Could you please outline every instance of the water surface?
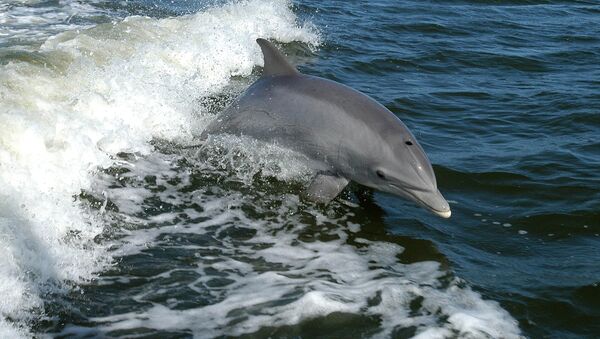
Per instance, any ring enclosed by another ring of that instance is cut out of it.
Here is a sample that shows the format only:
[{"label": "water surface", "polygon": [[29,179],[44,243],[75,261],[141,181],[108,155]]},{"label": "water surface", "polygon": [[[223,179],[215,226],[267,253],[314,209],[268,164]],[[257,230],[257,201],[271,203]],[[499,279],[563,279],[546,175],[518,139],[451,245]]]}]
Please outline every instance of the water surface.
[{"label": "water surface", "polygon": [[[359,2],[337,1],[137,1],[8,1],[0,4],[0,252],[0,336],[110,337],[466,337],[596,337],[600,335],[600,99],[600,12],[597,1],[381,1]],[[371,95],[399,116],[415,134],[433,162],[439,186],[452,205],[452,219],[441,219],[405,200],[352,185],[327,208],[300,201],[299,194],[313,174],[295,154],[247,139],[215,138],[207,148],[188,148],[210,120],[260,75],[262,60],[255,38],[264,37],[277,43],[302,72],[339,81]]]}]

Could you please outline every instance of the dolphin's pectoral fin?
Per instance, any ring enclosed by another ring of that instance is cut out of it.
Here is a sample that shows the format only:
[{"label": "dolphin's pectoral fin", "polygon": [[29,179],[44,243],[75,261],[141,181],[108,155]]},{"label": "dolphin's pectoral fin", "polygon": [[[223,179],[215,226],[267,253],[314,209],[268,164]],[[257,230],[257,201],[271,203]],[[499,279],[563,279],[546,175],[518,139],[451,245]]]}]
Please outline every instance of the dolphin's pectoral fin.
[{"label": "dolphin's pectoral fin", "polygon": [[326,204],[332,200],[346,187],[349,182],[347,179],[342,177],[328,174],[317,174],[307,189],[303,194],[303,198],[321,203]]}]

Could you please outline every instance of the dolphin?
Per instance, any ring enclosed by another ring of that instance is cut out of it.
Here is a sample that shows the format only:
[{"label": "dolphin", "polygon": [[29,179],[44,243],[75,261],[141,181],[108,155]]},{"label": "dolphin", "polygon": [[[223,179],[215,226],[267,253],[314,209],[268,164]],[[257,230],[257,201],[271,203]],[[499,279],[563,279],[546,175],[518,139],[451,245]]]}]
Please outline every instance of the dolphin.
[{"label": "dolphin", "polygon": [[401,120],[385,107],[366,95],[345,85],[326,79],[300,73],[269,41],[259,38],[257,42],[263,52],[264,64],[262,76],[214,120],[207,127],[200,136],[201,140],[215,134],[243,135],[262,141],[279,145],[305,155],[316,174],[302,196],[320,203],[328,203],[342,191],[350,181],[378,190],[407,198],[446,219],[452,215],[449,205],[438,189],[434,172],[426,154],[413,135]]}]

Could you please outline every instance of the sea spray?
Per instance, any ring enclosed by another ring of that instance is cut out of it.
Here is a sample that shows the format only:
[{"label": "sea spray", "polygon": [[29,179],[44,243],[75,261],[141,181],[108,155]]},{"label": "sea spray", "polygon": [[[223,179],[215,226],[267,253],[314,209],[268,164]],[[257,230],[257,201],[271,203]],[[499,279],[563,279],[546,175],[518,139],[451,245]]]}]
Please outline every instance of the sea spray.
[{"label": "sea spray", "polygon": [[44,310],[44,294],[58,291],[69,284],[87,282],[112,262],[111,253],[94,239],[103,232],[104,221],[96,214],[83,207],[77,196],[91,187],[97,170],[113,165],[117,152],[129,152],[143,155],[152,152],[151,139],[188,140],[203,127],[203,111],[196,105],[199,99],[217,93],[229,83],[231,76],[249,75],[253,67],[262,63],[260,51],[254,40],[261,37],[287,42],[295,40],[318,45],[318,34],[312,26],[299,23],[288,1],[255,0],[230,3],[195,14],[173,18],[157,19],[135,16],[89,28],[72,30],[50,37],[36,50],[26,52],[25,57],[11,60],[0,68],[0,203],[0,290],[3,296],[0,306],[0,336],[28,335],[26,325]]}]

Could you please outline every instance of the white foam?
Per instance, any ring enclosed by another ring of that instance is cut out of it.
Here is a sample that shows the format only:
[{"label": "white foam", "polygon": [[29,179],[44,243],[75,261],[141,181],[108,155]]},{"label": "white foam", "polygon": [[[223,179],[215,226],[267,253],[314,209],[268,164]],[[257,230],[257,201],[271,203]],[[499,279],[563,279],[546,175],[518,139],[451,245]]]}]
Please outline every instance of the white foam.
[{"label": "white foam", "polygon": [[283,181],[297,180],[306,181],[312,176],[313,171],[308,165],[309,160],[306,156],[274,144],[270,144],[244,136],[239,137],[226,134],[211,136],[206,140],[202,149],[195,153],[194,157],[202,156],[207,160],[197,164],[201,170],[212,171],[226,170],[235,172],[231,178],[250,185],[257,174],[267,177],[274,177]]},{"label": "white foam", "polygon": [[[213,187],[198,186],[191,192],[180,188],[189,187],[190,177],[177,172],[170,175],[183,179],[180,184],[170,185],[169,170],[178,161],[155,154],[141,162],[163,164],[156,182],[165,186],[165,191],[154,194],[159,200],[182,204],[186,201],[193,201],[204,207],[204,211],[195,211],[194,215],[205,221],[126,231],[114,244],[121,255],[125,256],[164,246],[165,239],[204,235],[219,242],[218,246],[199,243],[187,249],[196,253],[195,268],[181,268],[197,275],[194,283],[184,283],[199,295],[211,295],[214,300],[208,304],[182,309],[177,306],[186,301],[174,299],[132,312],[89,319],[99,333],[109,334],[113,331],[146,328],[158,330],[190,330],[197,337],[234,336],[256,332],[265,327],[281,327],[336,313],[355,314],[380,320],[380,327],[376,337],[390,337],[395,329],[413,327],[418,338],[442,338],[457,334],[465,338],[490,337],[520,338],[520,331],[515,320],[495,302],[487,301],[456,278],[447,281],[446,272],[439,268],[439,263],[431,261],[403,264],[397,258],[405,249],[396,244],[359,238],[360,247],[349,245],[348,238],[352,232],[343,227],[326,227],[326,225],[351,225],[352,207],[340,215],[336,201],[327,211],[304,206],[286,196],[257,191],[255,187],[244,195],[234,190],[217,190]],[[323,228],[320,232],[332,240],[302,241],[299,236],[307,225],[301,220],[307,213],[320,222]],[[238,243],[219,235],[231,227],[241,227],[253,230],[253,236]],[[161,291],[145,291],[132,298],[142,304],[154,299]],[[271,212],[271,201],[285,201],[269,218],[255,218],[250,215]],[[143,177],[143,166],[129,165],[128,178]],[[225,287],[210,287],[215,276],[231,282]],[[252,206],[252,212],[245,212],[240,206]],[[68,330],[86,332],[85,328],[72,327]],[[204,159],[198,159],[197,165],[205,168]],[[112,201],[119,207],[121,202],[116,199]],[[206,250],[210,250],[211,256],[205,256]],[[170,271],[156,276],[170,275]]]},{"label": "white foam", "polygon": [[26,48],[31,50],[45,39],[51,36],[66,30],[88,27],[92,25],[90,21],[96,19],[102,15],[109,15],[107,11],[93,6],[93,0],[84,2],[73,0],[63,0],[50,3],[38,0],[5,0],[0,3],[0,46]]},{"label": "white foam", "polygon": [[[256,332],[263,327],[290,325],[336,312],[377,316],[382,319],[380,337],[389,337],[396,327],[416,327],[420,338],[443,337],[456,332],[465,337],[478,337],[482,336],[516,338],[521,337],[515,321],[495,303],[482,300],[480,296],[469,289],[452,284],[449,288],[441,289],[436,279],[442,274],[437,267],[437,263],[422,263],[405,266],[397,264],[391,275],[388,270],[370,270],[368,261],[379,257],[377,247],[389,244],[372,243],[371,247],[374,252],[366,256],[359,255],[355,249],[336,242],[312,244],[311,248],[314,252],[313,258],[278,256],[276,262],[293,268],[283,273],[269,272],[257,274],[244,265],[242,274],[238,274],[236,267],[225,264],[210,266],[236,282],[228,287],[224,300],[208,306],[183,310],[175,310],[156,304],[145,311],[90,319],[101,324],[98,329],[104,333],[121,329],[150,328],[161,330],[176,330],[191,329],[196,336],[237,335]],[[423,309],[417,316],[409,314],[409,304],[418,297],[423,297]],[[298,246],[277,242],[272,245],[283,252],[298,250]],[[277,304],[299,291],[304,291],[291,302],[278,307]],[[382,302],[374,306],[368,306],[368,300],[374,298],[379,294]],[[272,251],[266,251],[262,258],[270,262]],[[447,317],[448,321],[441,328],[442,317]]]},{"label": "white foam", "polygon": [[[207,111],[198,106],[198,99],[220,92],[234,75],[249,75],[253,67],[263,61],[254,39],[262,37],[288,42],[295,40],[316,44],[319,38],[312,27],[299,25],[288,1],[253,0],[223,5],[194,15],[159,20],[142,17],[129,17],[122,21],[59,34],[48,39],[39,49],[45,64],[13,62],[0,68],[0,188],[0,292],[1,330],[28,334],[20,328],[34,317],[33,310],[42,308],[44,291],[61,289],[65,281],[81,282],[90,279],[112,260],[104,247],[93,240],[103,231],[104,221],[86,211],[74,196],[93,187],[95,169],[112,165],[116,153],[125,151],[140,154],[149,154],[153,148],[149,143],[152,139],[185,140],[202,128],[207,120],[201,117]],[[121,194],[131,198],[129,206],[120,206],[132,214],[145,192],[127,189]],[[73,13],[60,11],[40,19],[60,21]],[[11,31],[2,31],[1,35],[10,38],[23,34],[15,21]],[[20,20],[10,13],[0,21]],[[80,1],[64,2],[73,8]],[[43,34],[54,34],[54,26]]]}]

